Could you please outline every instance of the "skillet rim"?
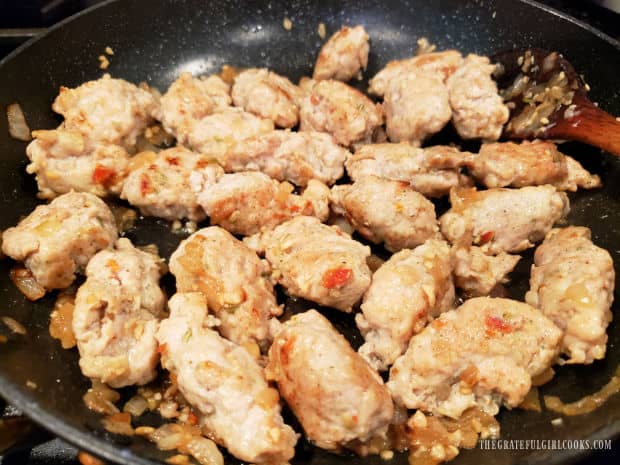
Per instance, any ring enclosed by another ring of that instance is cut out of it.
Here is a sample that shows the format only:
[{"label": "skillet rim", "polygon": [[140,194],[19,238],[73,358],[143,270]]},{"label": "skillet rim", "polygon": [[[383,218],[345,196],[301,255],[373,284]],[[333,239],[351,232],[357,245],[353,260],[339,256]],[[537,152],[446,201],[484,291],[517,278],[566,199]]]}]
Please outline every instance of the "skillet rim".
[{"label": "skillet rim", "polygon": [[[114,444],[92,434],[75,429],[41,407],[17,385],[0,382],[0,396],[24,413],[27,417],[40,426],[78,448],[115,463],[130,463],[140,465],[161,465],[162,462],[152,460],[136,454],[130,450],[121,448]],[[85,15],[90,14],[113,3],[120,3],[121,0],[104,0],[54,24],[41,33],[18,47],[0,61],[0,73],[5,64],[9,62],[15,57],[25,52],[34,44],[44,39],[50,34]],[[518,0],[519,3],[528,5],[560,18],[579,27],[585,31],[608,43],[620,53],[620,40],[615,39],[594,27],[568,14],[534,0]],[[596,451],[592,449],[588,450],[578,449],[563,449],[542,461],[549,465],[574,463],[580,460],[585,460]],[[620,417],[582,439],[592,441],[600,439],[610,439],[616,442],[620,435]],[[540,459],[524,457],[520,463],[524,465],[531,463],[542,463]],[[0,380],[4,380],[4,376],[0,372]],[[612,454],[614,449],[616,444],[612,444]]]}]

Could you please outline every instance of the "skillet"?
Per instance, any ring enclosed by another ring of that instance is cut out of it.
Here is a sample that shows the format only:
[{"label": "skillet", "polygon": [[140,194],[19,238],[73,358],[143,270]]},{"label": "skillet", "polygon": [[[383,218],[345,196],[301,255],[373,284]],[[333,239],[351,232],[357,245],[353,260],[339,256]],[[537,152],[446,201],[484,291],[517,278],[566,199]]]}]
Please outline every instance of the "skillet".
[{"label": "skillet", "polygon": [[[57,127],[61,119],[49,109],[60,85],[72,87],[101,76],[97,58],[108,45],[115,50],[108,72],[136,83],[144,80],[163,91],[184,69],[197,74],[217,72],[223,64],[268,67],[295,80],[310,72],[322,40],[317,35],[317,25],[324,22],[330,35],[342,25],[365,24],[372,40],[367,76],[371,76],[389,60],[409,56],[415,51],[417,38],[424,36],[439,47],[486,54],[517,47],[535,46],[561,52],[585,75],[592,88],[591,97],[612,114],[620,115],[620,92],[617,85],[620,44],[595,30],[529,0],[503,0],[472,2],[445,0],[440,2],[367,0],[309,2],[276,0],[208,2],[201,0],[156,1],[152,0],[109,1],[58,25],[0,62],[0,106],[19,101],[32,129]],[[144,465],[158,463],[170,454],[160,452],[143,439],[112,436],[100,426],[100,416],[87,410],[81,399],[89,384],[79,371],[77,352],[63,350],[47,331],[54,294],[34,303],[27,302],[8,279],[10,260],[0,261],[0,314],[13,317],[27,328],[26,336],[13,335],[0,324],[0,334],[8,336],[8,342],[0,345],[0,394],[46,428],[83,449],[115,462]],[[570,224],[591,226],[595,243],[609,250],[616,263],[620,263],[620,160],[582,144],[563,144],[562,150],[602,177],[604,188],[571,194]],[[553,427],[550,421],[558,416],[550,412],[501,411],[502,439],[596,439],[617,437],[620,432],[620,395],[614,396],[601,408],[587,415],[565,418],[562,427]],[[6,118],[0,116],[0,231],[14,224],[37,205],[35,181],[26,172],[25,144],[8,138]],[[561,367],[542,391],[571,402],[598,389],[609,380],[620,360],[620,324],[611,322],[607,358],[590,366]],[[476,450],[462,451],[453,464],[570,463],[586,452],[577,450]],[[127,236],[139,245],[155,242],[167,259],[183,236],[171,233],[167,222],[148,218],[139,220]],[[364,458],[333,456],[301,441],[293,464],[407,464],[406,455],[397,455],[391,463],[375,457]],[[527,288],[531,250],[511,277],[510,296],[521,300]],[[352,318],[325,310],[355,346],[360,343]],[[287,32],[281,25],[285,15],[293,20],[293,29]],[[289,307],[304,308],[303,304],[288,302]],[[34,382],[37,388],[26,387],[26,381]],[[617,293],[614,310],[620,303]],[[237,463],[228,456],[227,463]]]}]

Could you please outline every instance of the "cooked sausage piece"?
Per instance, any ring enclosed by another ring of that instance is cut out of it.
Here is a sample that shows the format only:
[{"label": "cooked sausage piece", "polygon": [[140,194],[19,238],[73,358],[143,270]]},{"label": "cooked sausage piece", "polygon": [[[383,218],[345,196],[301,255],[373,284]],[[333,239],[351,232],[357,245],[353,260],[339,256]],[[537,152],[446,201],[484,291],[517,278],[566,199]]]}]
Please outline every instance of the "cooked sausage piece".
[{"label": "cooked sausage piece", "polygon": [[291,128],[297,125],[299,120],[299,103],[303,95],[302,91],[287,78],[266,69],[251,68],[243,71],[236,76],[232,90],[232,98],[235,105],[262,118],[271,119],[277,127]]},{"label": "cooked sausage piece", "polygon": [[375,129],[383,123],[383,117],[381,106],[372,102],[369,98],[357,90],[339,81],[331,80],[326,80],[306,84],[307,92],[301,101],[300,116],[300,130],[325,132],[331,135],[337,143],[346,147],[351,146],[354,142],[369,141]]},{"label": "cooked sausage piece", "polygon": [[518,144],[513,142],[493,143],[482,144],[479,154],[471,156],[464,160],[463,166],[467,166],[473,177],[489,188],[513,186],[518,187],[551,184],[562,190],[575,191],[579,188],[591,188],[600,187],[601,182],[599,177],[591,174],[581,166],[579,162],[561,153],[553,142],[536,140],[532,141],[524,141]]},{"label": "cooked sausage piece", "polygon": [[152,254],[136,249],[127,238],[120,238],[113,249],[100,251],[90,261],[86,269],[87,279],[77,292],[72,324],[80,355],[80,367],[83,374],[116,388],[137,384],[142,385],[151,381],[156,377],[159,358],[155,336],[165,305],[165,297],[159,286],[162,259]]},{"label": "cooked sausage piece", "polygon": [[507,275],[514,269],[521,257],[518,255],[511,255],[504,252],[499,252],[496,256],[485,254],[481,247],[473,246],[455,246],[452,251],[454,258],[454,278],[456,286],[464,291],[468,297],[481,296],[489,295],[494,288],[499,284],[508,282]]},{"label": "cooked sausage piece", "polygon": [[405,143],[395,144],[384,143],[364,145],[358,148],[353,156],[348,157],[345,165],[349,176],[354,182],[365,176],[371,175],[390,180],[409,183],[413,189],[427,196],[436,197],[447,195],[452,187],[471,184],[470,180],[459,172],[459,168],[471,154],[446,146],[435,146],[422,149]]},{"label": "cooked sausage piece", "polygon": [[530,278],[530,289],[526,296],[526,302],[538,308],[564,332],[562,343],[562,352],[568,356],[567,363],[583,363],[588,364],[605,357],[607,339],[606,328],[612,319],[611,306],[613,299],[615,279],[614,265],[610,254],[605,250],[594,245],[591,240],[591,232],[587,227],[571,227],[550,230],[544,241],[536,250]]},{"label": "cooked sausage piece", "polygon": [[507,299],[480,297],[468,300],[456,310],[445,312],[418,334],[413,337],[405,354],[396,361],[391,370],[388,386],[396,403],[411,409],[457,418],[468,408],[477,407],[491,415],[497,414],[501,403],[512,409],[521,403],[531,386],[531,378],[543,372],[553,364],[558,356],[562,331],[538,310],[523,303]]},{"label": "cooked sausage piece", "polygon": [[555,187],[550,185],[532,187],[525,187],[518,189],[491,189],[483,191],[473,189],[453,189],[450,194],[452,208],[439,219],[441,231],[451,243],[461,245],[473,244],[482,246],[485,253],[496,254],[503,252],[519,252],[531,247],[538,241],[542,240],[555,223],[564,218],[569,210],[569,201],[565,192],[557,192]]},{"label": "cooked sausage piece", "polygon": [[82,192],[89,192],[101,197],[119,194],[126,176],[129,160],[129,155],[123,147],[111,144],[103,144],[89,141],[78,131],[65,129],[61,127],[55,130],[33,131],[34,140],[27,146],[26,153],[31,162],[26,169],[28,173],[35,175],[39,190],[39,197],[49,199],[71,191]]},{"label": "cooked sausage piece", "polygon": [[217,111],[222,111],[231,105],[230,86],[219,77],[214,75],[205,79],[193,77],[189,72],[183,72],[171,85],[167,91],[161,98],[161,106],[156,115],[166,130],[175,136],[180,144],[188,144],[196,122]]},{"label": "cooked sausage piece", "polygon": [[170,301],[170,317],[161,322],[157,336],[162,354],[162,366],[175,375],[179,389],[189,403],[197,409],[200,414],[201,422],[215,441],[226,447],[232,455],[243,461],[258,464],[274,464],[285,463],[293,457],[297,436],[291,427],[285,424],[282,418],[278,392],[269,386],[256,359],[245,349],[223,338],[215,331],[209,328],[209,318],[205,296],[199,292],[174,295]]},{"label": "cooked sausage piece", "polygon": [[247,238],[246,243],[260,252],[264,252],[274,271],[274,277],[292,295],[347,312],[358,302],[370,284],[371,274],[365,259],[370,255],[370,248],[354,240],[336,226],[323,225],[318,218],[306,216],[298,216],[278,226],[271,231],[265,231],[257,237]]},{"label": "cooked sausage piece", "polygon": [[216,226],[201,229],[182,242],[170,258],[170,271],[176,277],[177,292],[203,292],[207,297],[209,307],[221,322],[218,329],[223,336],[239,345],[250,346],[257,344],[265,350],[270,340],[269,327],[271,320],[282,313],[281,307],[277,304],[273,291],[273,285],[266,277],[269,273],[268,264],[262,260],[251,250],[225,230]]},{"label": "cooked sausage piece", "polygon": [[387,89],[388,83],[400,75],[405,75],[411,72],[421,71],[435,75],[444,83],[452,73],[453,74],[463,61],[462,55],[457,50],[447,50],[447,51],[422,54],[411,58],[400,60],[390,62],[369,81],[369,92],[378,96],[383,96]]},{"label": "cooked sausage piece", "polygon": [[122,79],[113,79],[107,74],[100,79],[87,82],[74,89],[62,87],[52,106],[53,110],[66,118],[62,126],[66,129],[80,132],[87,140],[119,145],[129,148],[135,145],[137,137],[142,134],[156,113],[158,104],[152,94]]},{"label": "cooked sausage piece", "polygon": [[192,127],[192,131],[189,135],[187,145],[194,150],[209,156],[219,162],[223,160],[228,150],[236,143],[255,136],[272,132],[274,128],[273,120],[261,118],[253,114],[234,107],[230,107],[209,115],[195,122]]},{"label": "cooked sausage piece", "polygon": [[330,199],[332,209],[335,213],[343,215],[362,236],[374,243],[385,243],[385,247],[393,252],[406,248],[412,248],[423,243],[428,239],[440,236],[434,205],[421,194],[415,191],[411,186],[404,182],[387,180],[374,176],[365,176],[350,185],[337,185],[332,188]]},{"label": "cooked sausage piece", "polygon": [[83,271],[88,262],[97,252],[114,244],[118,235],[114,216],[106,204],[93,194],[72,192],[59,196],[47,205],[40,205],[17,225],[4,231],[2,239],[2,250],[4,254],[18,261],[22,261],[37,282],[47,290],[68,288],[75,279],[75,273]]},{"label": "cooked sausage piece", "polygon": [[334,79],[341,81],[348,81],[360,75],[361,71],[366,69],[368,61],[369,45],[368,43],[369,37],[363,26],[359,25],[352,28],[344,26],[331,36],[321,49],[314,68],[313,79],[318,80]]},{"label": "cooked sausage piece", "polygon": [[268,378],[277,382],[280,393],[300,421],[309,440],[319,447],[336,451],[344,447],[353,447],[355,442],[359,451],[359,444],[386,437],[388,427],[393,415],[393,407],[390,395],[379,376],[351,347],[345,338],[331,325],[329,321],[314,309],[294,316],[281,326],[269,351],[269,361],[266,372]]},{"label": "cooked sausage piece", "polygon": [[349,152],[335,143],[330,135],[313,131],[301,132],[293,132],[277,130],[269,133],[250,138],[236,144],[226,154],[222,161],[222,165],[227,172],[250,171],[260,171],[279,181],[288,181],[299,186],[306,186],[312,178],[330,186],[344,174],[344,163]]},{"label": "cooked sausage piece", "polygon": [[364,296],[361,306],[362,313],[356,315],[356,322],[366,342],[357,351],[375,368],[382,371],[387,369],[400,356],[404,353],[412,336],[420,331],[439,314],[452,308],[455,298],[454,286],[452,280],[452,261],[448,244],[443,241],[429,240],[412,250],[406,249],[395,254],[374,273],[371,284]]},{"label": "cooked sausage piece", "polygon": [[325,222],[329,215],[329,188],[319,181],[312,179],[301,195],[293,194],[293,186],[287,182],[281,183],[260,172],[241,172],[223,175],[213,184],[206,184],[198,194],[198,201],[210,219],[210,224],[222,226],[231,233],[246,236],[256,234],[264,228],[271,229],[297,215],[315,216]]},{"label": "cooked sausage piece", "polygon": [[224,172],[221,167],[204,155],[193,152],[180,146],[158,152],[144,152],[135,156],[130,163],[130,173],[126,180],[120,197],[125,199],[132,205],[138,207],[143,214],[171,220],[186,218],[195,221],[199,221],[205,218],[205,214],[197,199],[197,189],[207,183],[214,183]]},{"label": "cooked sausage piece", "polygon": [[469,54],[455,72],[448,78],[446,83],[448,88],[450,104],[453,113],[452,120],[459,135],[464,139],[472,139],[497,140],[501,135],[503,128],[509,117],[509,111],[499,94],[497,86],[491,75],[495,68],[486,57]]},{"label": "cooked sausage piece", "polygon": [[408,142],[415,145],[420,145],[425,139],[441,130],[451,120],[452,112],[448,96],[448,89],[440,78],[432,73],[425,72],[420,70],[413,70],[394,77],[387,85],[384,97],[384,105],[387,137],[393,142]]}]

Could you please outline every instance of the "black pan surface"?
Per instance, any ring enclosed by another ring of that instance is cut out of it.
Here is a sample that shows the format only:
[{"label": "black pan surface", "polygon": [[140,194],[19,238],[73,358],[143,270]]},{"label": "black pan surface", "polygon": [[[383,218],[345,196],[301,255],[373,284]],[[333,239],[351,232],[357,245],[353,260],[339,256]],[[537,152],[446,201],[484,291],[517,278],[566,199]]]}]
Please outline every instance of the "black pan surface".
[{"label": "black pan surface", "polygon": [[[115,50],[108,72],[136,83],[144,80],[163,91],[183,69],[197,74],[217,72],[224,63],[239,66],[265,66],[294,79],[310,72],[321,42],[316,32],[319,22],[325,23],[330,34],[343,25],[364,24],[371,35],[370,76],[391,59],[409,56],[415,51],[417,38],[424,36],[440,47],[487,54],[515,47],[533,46],[562,51],[592,86],[591,98],[612,113],[620,114],[620,94],[617,83],[620,45],[607,37],[530,1],[505,0],[470,2],[443,0],[439,2],[367,0],[309,2],[276,0],[249,2],[234,0],[225,2],[129,0],[109,2],[63,23],[0,63],[0,106],[19,101],[32,129],[56,127],[61,120],[49,108],[61,85],[73,87],[102,75],[97,58],[108,45]],[[26,301],[7,278],[12,262],[0,261],[0,315],[9,315],[26,325],[27,336],[14,335],[0,324],[0,332],[10,340],[0,346],[0,394],[45,427],[81,448],[118,463],[154,464],[168,456],[141,439],[112,437],[101,428],[99,416],[88,411],[80,398],[90,385],[79,371],[76,350],[66,351],[47,332],[53,294],[34,304]],[[581,144],[566,144],[561,148],[603,178],[604,189],[571,195],[572,208],[568,223],[592,227],[594,242],[609,250],[616,262],[620,264],[620,160]],[[620,394],[591,414],[564,419],[564,426],[554,428],[549,421],[558,416],[549,412],[501,411],[502,439],[595,439],[616,437],[620,432]],[[0,230],[8,228],[37,205],[35,181],[25,173],[25,145],[8,137],[5,117],[0,117]],[[590,366],[560,367],[554,380],[542,389],[544,393],[559,395],[568,402],[598,389],[609,380],[620,360],[620,327],[615,321],[609,326],[608,358]],[[586,450],[480,450],[463,451],[454,464],[564,463],[572,461]],[[145,218],[127,235],[138,244],[157,243],[166,258],[183,237],[171,233],[166,222]],[[385,464],[378,458],[339,457],[300,443],[294,464]],[[510,293],[514,298],[523,298],[529,274],[530,253],[513,275]],[[325,310],[356,344],[353,319]],[[281,25],[285,15],[293,20],[293,29],[287,32]],[[405,454],[394,458],[393,465],[407,464]],[[26,382],[33,381],[37,388],[27,388]]]}]

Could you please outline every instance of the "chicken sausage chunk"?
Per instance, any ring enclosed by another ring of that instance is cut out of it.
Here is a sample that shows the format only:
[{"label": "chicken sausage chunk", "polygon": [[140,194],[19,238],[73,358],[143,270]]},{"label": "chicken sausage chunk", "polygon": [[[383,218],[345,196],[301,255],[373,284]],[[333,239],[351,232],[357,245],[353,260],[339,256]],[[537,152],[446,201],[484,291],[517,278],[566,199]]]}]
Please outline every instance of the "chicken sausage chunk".
[{"label": "chicken sausage chunk", "polygon": [[325,132],[332,135],[335,141],[339,144],[347,147],[357,142],[370,141],[375,129],[383,123],[383,114],[380,105],[374,103],[367,97],[357,90],[339,81],[331,80],[325,80],[307,84],[307,93],[301,101],[300,116],[300,130]]},{"label": "chicken sausage chunk", "polygon": [[322,221],[328,220],[329,212],[329,188],[319,181],[310,180],[307,187],[301,195],[294,194],[292,185],[287,182],[281,183],[260,172],[241,172],[224,175],[214,184],[204,186],[198,195],[198,201],[210,219],[211,225],[220,225],[231,233],[246,236],[256,234],[264,228],[271,229],[297,215],[316,216]]},{"label": "chicken sausage chunk", "polygon": [[502,284],[508,281],[507,275],[515,268],[521,257],[518,255],[512,255],[502,252],[494,256],[486,254],[481,247],[473,246],[457,246],[453,248],[454,262],[454,278],[456,287],[462,289],[468,297],[481,296],[489,295],[498,284]]},{"label": "chicken sausage chunk", "polygon": [[470,180],[459,172],[458,167],[462,165],[469,155],[467,152],[461,152],[454,148],[446,146],[437,146],[421,149],[405,143],[395,144],[384,143],[364,145],[358,148],[353,156],[348,157],[345,165],[349,176],[354,182],[365,176],[371,175],[390,180],[409,183],[413,189],[424,195],[432,197],[440,197],[448,194],[452,187],[471,184]]},{"label": "chicken sausage chunk", "polygon": [[412,336],[420,331],[439,314],[452,308],[455,298],[454,286],[452,282],[452,264],[449,247],[445,241],[429,240],[413,250],[406,249],[395,254],[377,270],[373,276],[372,282],[364,297],[361,307],[362,313],[356,315],[356,322],[366,342],[357,351],[375,368],[382,371],[387,369],[400,356],[404,353]]},{"label": "chicken sausage chunk", "polygon": [[119,145],[129,148],[135,145],[137,137],[142,134],[156,113],[158,104],[152,94],[122,79],[113,79],[107,74],[100,79],[87,82],[74,89],[62,87],[52,106],[54,111],[64,116],[65,120],[63,124],[66,129],[79,132],[88,140],[111,144]]},{"label": "chicken sausage chunk", "polygon": [[463,62],[462,54],[455,50],[446,50],[448,51],[427,53],[403,60],[391,61],[369,81],[369,92],[378,96],[383,96],[387,89],[389,83],[400,75],[405,75],[411,72],[421,71],[435,76],[443,82],[447,80]]},{"label": "chicken sausage chunk", "polygon": [[567,363],[583,363],[587,364],[605,357],[607,337],[606,328],[612,319],[611,306],[613,299],[615,276],[613,261],[609,253],[593,244],[591,240],[591,231],[584,227],[568,227],[551,230],[536,251],[530,279],[530,289],[526,296],[526,302],[538,308],[564,332],[562,343],[562,352],[568,356]]},{"label": "chicken sausage chunk", "polygon": [[348,81],[356,77],[361,76],[360,72],[366,69],[368,61],[369,45],[368,41],[369,37],[363,26],[358,25],[352,28],[344,26],[329,38],[329,40],[322,47],[317,59],[314,69],[313,78],[317,80],[335,79],[341,81]]},{"label": "chicken sausage chunk", "polygon": [[448,79],[446,83],[448,88],[450,104],[453,113],[452,120],[459,135],[464,139],[474,139],[497,140],[501,135],[503,128],[509,117],[509,110],[500,97],[496,83],[491,77],[495,68],[486,56],[468,55],[460,66]]},{"label": "chicken sausage chunk", "polygon": [[205,156],[188,150],[181,146],[177,146],[157,153],[151,152],[143,152],[132,159],[130,173],[126,180],[120,197],[126,199],[132,205],[138,207],[143,214],[171,220],[187,218],[193,221],[199,221],[205,218],[204,211],[198,202],[196,190],[201,186],[208,183],[214,183],[224,172],[221,167]]},{"label": "chicken sausage chunk", "polygon": [[418,70],[413,70],[407,73],[398,75],[388,82],[384,97],[384,105],[387,137],[393,142],[408,142],[415,145],[419,145],[428,137],[438,132],[450,121],[452,114],[446,86],[439,77],[433,74]]},{"label": "chicken sausage chunk", "polygon": [[260,171],[279,181],[288,181],[299,186],[306,186],[312,178],[327,184],[331,185],[344,174],[344,163],[349,152],[336,144],[328,134],[310,131],[304,132],[293,132],[277,130],[266,134],[247,139],[231,148],[222,161],[222,165],[227,172],[250,171]]},{"label": "chicken sausage chunk", "polygon": [[107,205],[99,198],[89,193],[71,192],[60,196],[47,205],[40,205],[17,225],[4,231],[2,238],[2,250],[4,254],[18,261],[22,261],[38,284],[48,290],[66,288],[71,285],[77,272],[83,271],[90,259],[99,251],[113,245],[117,238],[118,234],[114,217]]},{"label": "chicken sausage chunk", "polygon": [[85,376],[96,379],[115,388],[137,384],[142,385],[154,380],[159,359],[155,335],[165,304],[165,297],[158,284],[162,269],[162,258],[136,249],[128,239],[122,238],[117,241],[114,250],[102,250],[92,258],[86,269],[87,280],[79,289],[76,296],[72,324],[80,355],[80,368]]},{"label": "chicken sausage chunk", "polygon": [[413,337],[405,354],[396,361],[391,370],[387,385],[396,403],[411,409],[457,418],[468,408],[477,407],[491,415],[497,414],[501,403],[512,409],[520,404],[531,387],[531,378],[548,369],[557,358],[562,331],[539,311],[523,303],[507,299],[479,297],[467,301],[457,309],[443,313],[420,333]]},{"label": "chicken sausage chunk", "polygon": [[551,184],[562,190],[575,191],[579,188],[591,188],[600,187],[601,182],[599,177],[591,174],[581,166],[579,162],[561,153],[553,142],[536,140],[531,142],[525,141],[519,144],[511,142],[501,143],[488,143],[482,144],[479,154],[470,157],[465,164],[474,178],[490,188],[511,186],[516,187]]},{"label": "chicken sausage chunk", "polygon": [[157,336],[162,354],[162,365],[176,376],[178,388],[190,404],[199,411],[201,422],[215,440],[227,448],[232,455],[245,462],[257,464],[276,464],[285,463],[293,457],[297,436],[291,427],[285,424],[282,418],[278,392],[269,386],[257,361],[248,351],[232,342],[223,338],[209,326],[206,297],[199,292],[174,295],[170,301],[170,317],[161,322]]},{"label": "chicken sausage chunk", "polygon": [[359,243],[338,228],[325,225],[317,218],[306,216],[297,216],[270,231],[266,231],[257,236],[246,239],[246,243],[260,252],[264,252],[266,258],[274,269],[274,277],[292,295],[347,312],[358,302],[370,284],[371,274],[365,259],[370,255],[370,248]]},{"label": "chicken sausage chunk", "polygon": [[299,119],[299,103],[303,95],[302,91],[288,79],[266,69],[251,68],[243,71],[236,76],[232,90],[232,98],[235,105],[262,118],[271,119],[277,127],[290,128],[297,126]]},{"label": "chicken sausage chunk", "polygon": [[157,116],[166,130],[175,136],[180,144],[188,144],[189,138],[193,131],[196,122],[217,111],[222,111],[231,105],[230,88],[220,77],[214,75],[205,79],[193,77],[190,73],[186,72],[181,74],[171,85],[168,90],[161,98],[161,105],[158,111]]},{"label": "chicken sausage chunk", "polygon": [[485,253],[496,254],[503,252],[519,252],[531,247],[538,241],[542,240],[555,223],[564,218],[569,210],[569,201],[565,192],[559,192],[551,185],[535,186],[516,189],[491,189],[483,191],[473,189],[453,189],[450,194],[452,208],[439,219],[442,234],[453,244],[464,245],[474,244],[482,246]]},{"label": "chicken sausage chunk", "polygon": [[355,440],[358,452],[365,454],[359,444],[386,437],[387,429],[393,415],[393,407],[390,395],[378,374],[353,350],[345,338],[331,325],[329,321],[314,309],[294,316],[281,326],[269,351],[269,361],[266,372],[268,378],[276,381],[281,394],[301,423],[308,438],[319,447],[336,451],[344,447],[352,447]]},{"label": "chicken sausage chunk", "polygon": [[264,119],[235,107],[231,107],[209,115],[194,123],[191,132],[188,137],[187,145],[195,151],[206,154],[219,162],[223,160],[228,150],[236,143],[255,136],[272,132],[274,128],[273,122],[269,119]]},{"label": "chicken sausage chunk", "polygon": [[394,252],[406,248],[412,248],[440,235],[433,203],[428,200],[406,183],[382,179],[375,176],[366,176],[349,185],[337,185],[332,188],[330,200],[333,212],[343,215],[354,228],[364,237],[374,243],[380,243],[384,242],[387,249]]},{"label": "chicken sausage chunk", "polygon": [[40,198],[51,199],[57,196],[71,191],[82,192],[88,192],[101,197],[120,194],[127,172],[130,157],[123,147],[111,144],[90,143],[79,131],[60,129],[33,131],[34,140],[28,145],[26,152],[30,162],[26,169],[29,174],[34,174],[38,185]]},{"label": "chicken sausage chunk", "polygon": [[218,329],[223,336],[237,344],[254,347],[257,343],[264,350],[270,341],[269,326],[272,319],[282,313],[281,307],[277,304],[273,291],[273,284],[267,279],[270,270],[267,263],[259,258],[256,254],[224,229],[213,226],[198,231],[182,242],[170,259],[170,271],[176,278],[177,292],[190,292],[199,291],[206,295],[209,307],[221,322]]}]

